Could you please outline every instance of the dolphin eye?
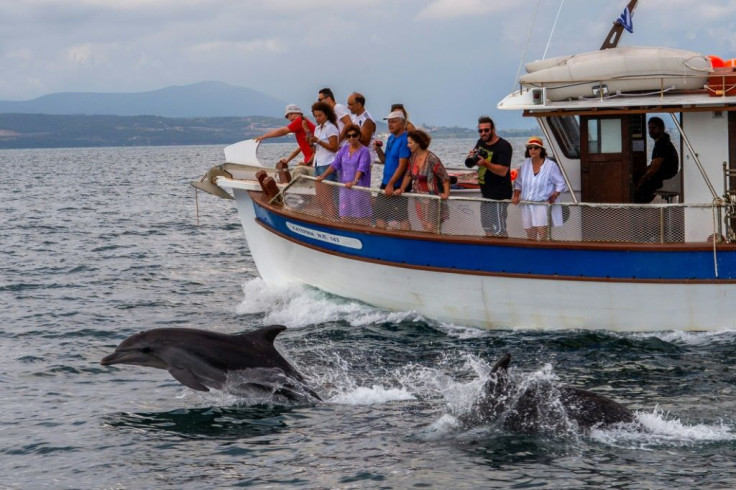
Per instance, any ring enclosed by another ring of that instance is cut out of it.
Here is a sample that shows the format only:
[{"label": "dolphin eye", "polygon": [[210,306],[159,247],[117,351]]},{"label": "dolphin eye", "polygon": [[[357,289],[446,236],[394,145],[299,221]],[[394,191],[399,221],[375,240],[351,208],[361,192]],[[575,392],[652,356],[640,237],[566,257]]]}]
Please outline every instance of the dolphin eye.
[{"label": "dolphin eye", "polygon": [[140,349],[141,354],[142,353],[147,354],[152,352],[152,349],[149,347],[147,346]]}]

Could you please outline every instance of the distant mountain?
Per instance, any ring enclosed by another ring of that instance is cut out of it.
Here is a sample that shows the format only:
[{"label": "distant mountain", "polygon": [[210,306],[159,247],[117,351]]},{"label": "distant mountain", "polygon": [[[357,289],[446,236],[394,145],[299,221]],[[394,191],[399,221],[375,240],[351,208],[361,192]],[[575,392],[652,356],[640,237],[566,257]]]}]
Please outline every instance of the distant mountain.
[{"label": "distant mountain", "polygon": [[256,116],[241,117],[193,118],[170,118],[155,116],[77,115],[19,114],[0,114],[0,149],[21,148],[94,147],[127,146],[146,146],[218,144],[227,145],[245,139],[252,138],[284,124],[285,119]]},{"label": "distant mountain", "polygon": [[72,92],[51,94],[27,101],[0,101],[0,113],[67,115],[109,115],[126,116],[149,115],[168,117],[233,117],[256,116],[281,116],[287,102],[248,88],[233,86],[225,83],[208,81],[184,86],[172,86],[148,92],[130,93],[98,93]]}]

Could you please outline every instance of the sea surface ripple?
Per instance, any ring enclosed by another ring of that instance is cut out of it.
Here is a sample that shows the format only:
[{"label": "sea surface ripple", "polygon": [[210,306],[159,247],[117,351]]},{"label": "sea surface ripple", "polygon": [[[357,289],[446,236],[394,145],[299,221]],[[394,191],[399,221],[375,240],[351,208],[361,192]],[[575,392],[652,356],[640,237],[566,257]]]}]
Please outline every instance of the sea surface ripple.
[{"label": "sea surface ripple", "polygon": [[[189,182],[198,179],[210,166],[222,163],[222,149],[212,146],[0,151],[4,179],[0,191],[0,344],[5,362],[0,374],[0,488],[396,488],[733,488],[736,484],[736,332],[665,332],[650,334],[589,331],[483,331],[433,322],[411,312],[387,312],[308,288],[266,286],[256,273],[233,203],[200,194],[197,201]],[[223,392],[198,393],[182,386],[164,371],[129,366],[103,367],[98,362],[126,337],[141,330],[167,326],[201,328],[230,333],[244,332],[275,322],[290,328],[276,339],[277,348],[306,375],[325,403],[290,406],[251,402]],[[623,428],[577,433],[512,434],[497,427],[464,427],[457,416],[468,410],[496,357],[510,351],[514,376],[552,379],[610,396],[635,411],[643,429]],[[473,142],[464,139],[432,142],[442,159],[458,162]],[[293,144],[263,145],[266,159],[288,154]]]}]

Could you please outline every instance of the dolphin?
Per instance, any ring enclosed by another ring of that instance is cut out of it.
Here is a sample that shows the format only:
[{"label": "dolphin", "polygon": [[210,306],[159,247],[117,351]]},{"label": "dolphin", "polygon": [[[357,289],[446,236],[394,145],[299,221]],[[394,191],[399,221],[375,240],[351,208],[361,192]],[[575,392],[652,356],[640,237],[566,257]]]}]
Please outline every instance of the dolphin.
[{"label": "dolphin", "polygon": [[181,384],[198,391],[220,390],[225,388],[237,394],[278,394],[291,401],[312,399],[321,400],[319,396],[307,386],[304,378],[274,347],[274,339],[287,327],[273,324],[245,334],[226,334],[189,328],[160,328],[137,333],[123,340],[114,352],[101,360],[102,365],[128,364],[167,370]]},{"label": "dolphin", "polygon": [[518,384],[513,383],[508,374],[508,370],[511,360],[510,354],[505,353],[493,366],[480,394],[474,402],[468,415],[463,417],[463,422],[477,424],[500,422],[505,430],[524,433],[534,433],[549,430],[568,430],[572,421],[579,429],[601,428],[622,423],[632,423],[636,421],[635,415],[625,407],[612,399],[589,391],[566,385],[557,385],[549,382]]}]

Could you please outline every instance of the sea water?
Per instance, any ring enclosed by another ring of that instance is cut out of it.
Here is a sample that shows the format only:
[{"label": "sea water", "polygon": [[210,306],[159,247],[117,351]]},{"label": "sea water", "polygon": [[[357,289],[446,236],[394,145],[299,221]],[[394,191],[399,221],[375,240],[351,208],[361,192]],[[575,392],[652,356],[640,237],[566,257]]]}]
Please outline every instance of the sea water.
[{"label": "sea water", "polygon": [[[251,259],[233,203],[199,193],[198,206],[190,183],[223,159],[219,146],[0,151],[0,237],[0,346],[3,362],[0,372],[0,488],[448,488],[733,488],[736,484],[736,392],[735,387],[736,332],[635,334],[591,331],[483,331],[431,321],[412,312],[388,312],[305,287],[272,288],[262,282]],[[306,406],[261,405],[221,392],[199,393],[179,385],[166,371],[132,366],[102,367],[98,362],[126,337],[141,330],[159,327],[193,327],[228,333],[244,332],[275,322],[289,327],[276,341],[277,348],[306,376],[325,402]],[[520,379],[539,377],[591,390],[610,397],[635,411],[640,426],[586,432],[549,431],[533,435],[509,433],[496,426],[465,426],[460,421],[488,375],[490,365],[504,352],[512,353],[512,374]],[[446,161],[461,163],[473,140],[437,140],[432,147]],[[262,154],[269,160],[289,153],[294,144],[262,145]],[[515,142],[518,157],[524,141]],[[520,304],[535,298],[519,297]]]}]

